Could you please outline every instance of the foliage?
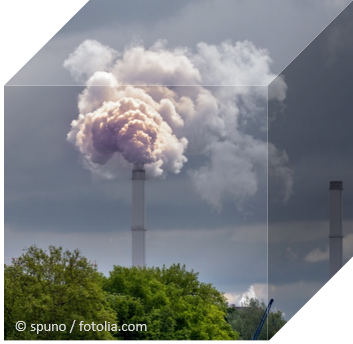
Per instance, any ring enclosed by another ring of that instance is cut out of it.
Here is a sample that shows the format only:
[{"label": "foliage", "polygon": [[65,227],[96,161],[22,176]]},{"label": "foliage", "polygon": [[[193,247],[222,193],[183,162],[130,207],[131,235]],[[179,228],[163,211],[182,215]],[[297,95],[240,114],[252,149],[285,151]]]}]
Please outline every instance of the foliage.
[{"label": "foliage", "polygon": [[[239,335],[226,321],[227,305],[224,296],[211,285],[199,282],[197,273],[186,270],[185,266],[173,265],[168,268],[126,268],[116,265],[108,278],[98,273],[95,267],[77,250],[70,252],[50,245],[48,252],[31,245],[21,257],[13,261],[12,265],[5,265],[4,274],[4,316],[5,339],[20,339],[24,340],[37,339],[43,340],[94,339],[216,339],[237,339]],[[106,322],[112,324],[147,324],[147,331],[80,331],[79,324],[80,320],[87,324],[102,324]],[[66,331],[31,331],[31,324],[66,324]],[[26,321],[27,329],[22,332],[15,330],[16,321]],[[70,334],[71,323],[75,320],[76,324]]]},{"label": "foliage", "polygon": [[111,294],[111,306],[116,312],[119,323],[142,323],[147,325],[148,332],[120,332],[116,334],[118,339],[140,339],[188,340],[231,339],[237,339],[238,335],[225,320],[226,310],[226,302],[224,296],[211,285],[199,282],[197,273],[186,271],[185,267],[178,264],[170,267],[156,268],[126,268],[119,266],[115,266],[109,277],[105,280],[104,289]]},{"label": "foliage", "polygon": [[[102,289],[102,278],[93,266],[76,250],[72,252],[67,251],[63,252],[62,248],[49,247],[49,253],[32,245],[21,257],[15,260],[11,266],[5,266],[4,279],[5,296],[4,303],[5,327],[5,339],[114,339],[109,332],[87,331],[79,331],[79,327],[75,326],[71,334],[69,332],[73,320],[79,321],[83,320],[87,323],[104,323],[104,321],[115,321],[114,313],[109,309],[105,294]],[[39,332],[31,331],[30,324],[65,324],[67,329],[65,332],[59,331],[45,331]],[[26,322],[28,328],[21,333],[15,329],[15,323],[20,320]]]},{"label": "foliage", "polygon": [[[227,321],[232,327],[236,331],[240,332],[239,340],[252,340],[258,326],[267,307],[265,303],[253,298],[247,298],[240,309],[233,306],[227,308]],[[277,309],[274,311],[272,308],[263,327],[258,340],[269,340],[284,326],[286,322],[283,317],[283,312]]]}]

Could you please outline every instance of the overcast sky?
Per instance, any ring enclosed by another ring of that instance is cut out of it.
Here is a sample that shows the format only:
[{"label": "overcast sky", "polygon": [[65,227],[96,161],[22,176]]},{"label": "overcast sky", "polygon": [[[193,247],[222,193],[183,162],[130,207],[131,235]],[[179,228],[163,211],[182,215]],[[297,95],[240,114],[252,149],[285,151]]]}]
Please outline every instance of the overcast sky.
[{"label": "overcast sky", "polygon": [[293,194],[286,204],[276,201],[278,183],[270,179],[269,188],[269,276],[270,294],[282,308],[293,314],[298,309],[328,281],[329,189],[329,182],[335,180],[343,180],[343,259],[345,264],[353,255],[353,151],[352,81],[353,71],[353,26],[352,22],[353,8],[352,4],[283,71],[288,88],[286,99],[279,105],[270,101],[269,106],[269,116],[276,119],[270,125],[269,140],[279,148],[285,149],[289,159],[288,166],[294,171],[294,183]]},{"label": "overcast sky", "polygon": [[[327,280],[326,256],[327,236],[328,184],[330,179],[342,179],[344,183],[345,229],[347,252],[352,249],[353,221],[349,214],[353,202],[349,192],[353,187],[349,171],[352,167],[351,141],[347,141],[353,118],[348,116],[351,106],[349,93],[352,68],[348,62],[352,59],[351,27],[344,13],[287,68],[289,63],[333,20],[350,1],[259,1],[203,0],[170,2],[160,1],[132,1],[107,0],[90,2],[10,80],[9,85],[78,85],[84,82],[74,79],[62,64],[84,40],[93,39],[120,52],[133,42],[142,40],[146,49],[160,39],[168,39],[167,50],[180,46],[187,47],[191,53],[197,54],[197,43],[204,42],[211,46],[218,46],[226,40],[233,42],[248,40],[257,48],[266,48],[273,62],[270,66],[272,74],[283,72],[288,89],[285,99],[270,102],[269,115],[277,118],[271,124],[269,140],[288,155],[288,166],[294,173],[293,196],[285,203],[278,197],[277,186],[284,187],[278,180],[270,184],[269,197],[277,199],[269,207],[269,274],[270,294],[289,319]],[[131,187],[129,179],[119,178],[109,182],[95,177],[79,162],[79,153],[65,140],[71,123],[79,114],[77,99],[84,87],[79,86],[5,87],[5,257],[18,256],[24,247],[34,244],[43,247],[53,244],[71,249],[78,248],[106,274],[114,264],[131,265],[130,217]],[[147,265],[152,266],[180,262],[200,273],[200,279],[227,293],[230,302],[239,302],[241,296],[252,285],[259,298],[267,299],[266,183],[263,174],[258,176],[258,191],[240,207],[229,194],[222,199],[222,208],[217,210],[200,196],[188,172],[207,163],[205,156],[191,156],[179,175],[170,174],[164,179],[151,179],[146,184],[147,224]],[[266,117],[266,99],[261,98],[257,105],[258,116]],[[322,252],[317,262],[309,262],[304,259],[311,251]],[[262,136],[259,127],[249,126],[247,132],[256,137]],[[259,88],[252,88],[251,94],[263,92]],[[273,82],[272,87],[277,89],[278,83]]]}]

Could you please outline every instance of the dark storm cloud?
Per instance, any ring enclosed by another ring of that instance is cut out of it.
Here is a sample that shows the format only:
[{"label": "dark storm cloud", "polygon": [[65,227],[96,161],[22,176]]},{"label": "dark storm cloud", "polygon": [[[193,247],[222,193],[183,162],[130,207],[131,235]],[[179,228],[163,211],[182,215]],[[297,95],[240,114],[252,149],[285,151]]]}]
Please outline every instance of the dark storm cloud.
[{"label": "dark storm cloud", "polygon": [[[288,86],[287,97],[283,104],[285,108],[282,114],[277,114],[275,122],[271,124],[269,134],[269,141],[286,150],[289,158],[289,166],[293,167],[295,174],[294,197],[279,212],[277,207],[271,213],[271,220],[319,220],[328,216],[328,189],[330,180],[344,180],[344,190],[353,190],[353,181],[351,177],[353,137],[350,132],[353,125],[351,89],[351,78],[353,74],[353,66],[349,62],[353,55],[351,45],[347,45],[346,49],[340,48],[336,56],[335,63],[327,64],[330,53],[329,43],[332,31],[340,30],[345,37],[347,33],[347,23],[352,10],[352,4],[283,72]],[[345,213],[348,218],[352,218],[353,195],[349,192],[344,192],[344,201]],[[269,187],[270,195],[275,193],[276,185],[270,181]],[[270,102],[269,107],[270,113],[274,104]],[[301,199],[307,199],[304,205]],[[273,208],[281,205],[272,204]]]},{"label": "dark storm cloud", "polygon": [[352,111],[353,107],[352,88],[353,67],[351,63],[353,59],[353,50],[346,37],[353,37],[353,27],[351,23],[353,12],[353,5],[351,5],[283,71],[288,88],[287,96],[281,108],[273,102],[269,102],[269,116],[276,119],[270,123],[269,140],[278,147],[285,150],[289,159],[288,165],[294,172],[294,193],[286,204],[277,201],[278,185],[273,180],[269,179],[269,284],[275,287],[269,295],[275,298],[278,291],[278,307],[284,310],[287,315],[292,315],[322,287],[328,279],[328,267],[327,252],[329,228],[329,181],[334,180],[343,180],[343,200],[344,264],[352,253],[353,183],[352,173],[353,167],[353,138],[352,134],[353,122]]}]

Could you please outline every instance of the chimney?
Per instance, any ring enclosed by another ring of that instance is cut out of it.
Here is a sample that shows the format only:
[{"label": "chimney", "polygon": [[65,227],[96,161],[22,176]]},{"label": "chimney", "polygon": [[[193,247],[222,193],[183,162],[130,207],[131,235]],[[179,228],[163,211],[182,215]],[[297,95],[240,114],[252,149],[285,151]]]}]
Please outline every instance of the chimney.
[{"label": "chimney", "polygon": [[342,234],[342,195],[343,185],[342,181],[330,181],[330,224],[329,247],[329,277],[331,278],[339,271],[342,266],[342,255],[343,251],[342,242],[343,235]]},{"label": "chimney", "polygon": [[143,163],[134,163],[134,167],[132,173],[132,240],[132,266],[139,266],[143,267],[145,264],[145,233],[146,229],[145,226],[145,196],[144,192],[145,172]]}]

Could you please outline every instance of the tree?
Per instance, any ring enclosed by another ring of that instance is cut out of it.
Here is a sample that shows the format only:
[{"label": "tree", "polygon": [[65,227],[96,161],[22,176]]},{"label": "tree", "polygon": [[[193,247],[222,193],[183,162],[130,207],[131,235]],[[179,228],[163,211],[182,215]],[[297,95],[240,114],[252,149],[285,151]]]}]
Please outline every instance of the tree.
[{"label": "tree", "polygon": [[[104,323],[104,321],[116,322],[115,314],[109,307],[106,295],[102,289],[102,278],[91,263],[76,250],[72,252],[63,251],[62,247],[57,248],[53,246],[49,246],[49,253],[38,248],[34,244],[22,256],[15,260],[11,266],[5,265],[4,280],[5,339],[113,339],[111,333],[103,331],[80,331],[77,322],[82,320],[86,323]],[[31,331],[30,324],[66,324],[66,331],[40,331]],[[26,321],[27,329],[22,332],[15,330],[16,321]],[[69,331],[73,320],[77,321],[70,335]]]},{"label": "tree", "polygon": [[187,271],[185,267],[178,264],[167,268],[142,268],[138,267],[126,268],[119,266],[115,266],[109,277],[104,280],[104,290],[110,293],[111,306],[115,311],[119,324],[146,324],[149,331],[131,332],[118,332],[114,335],[119,339],[142,340],[142,339],[187,340],[232,339],[237,339],[238,335],[225,320],[226,310],[226,302],[223,294],[217,291],[212,285],[199,282],[197,273]]},{"label": "tree", "polygon": [[[240,333],[239,339],[244,340],[252,340],[258,326],[267,307],[267,305],[262,301],[261,303],[258,299],[252,298],[246,298],[240,309],[233,306],[227,308],[227,321],[232,327],[232,328]],[[283,317],[283,312],[277,309],[270,312],[265,323],[258,339],[261,340],[269,340],[284,326],[286,322]]]}]

